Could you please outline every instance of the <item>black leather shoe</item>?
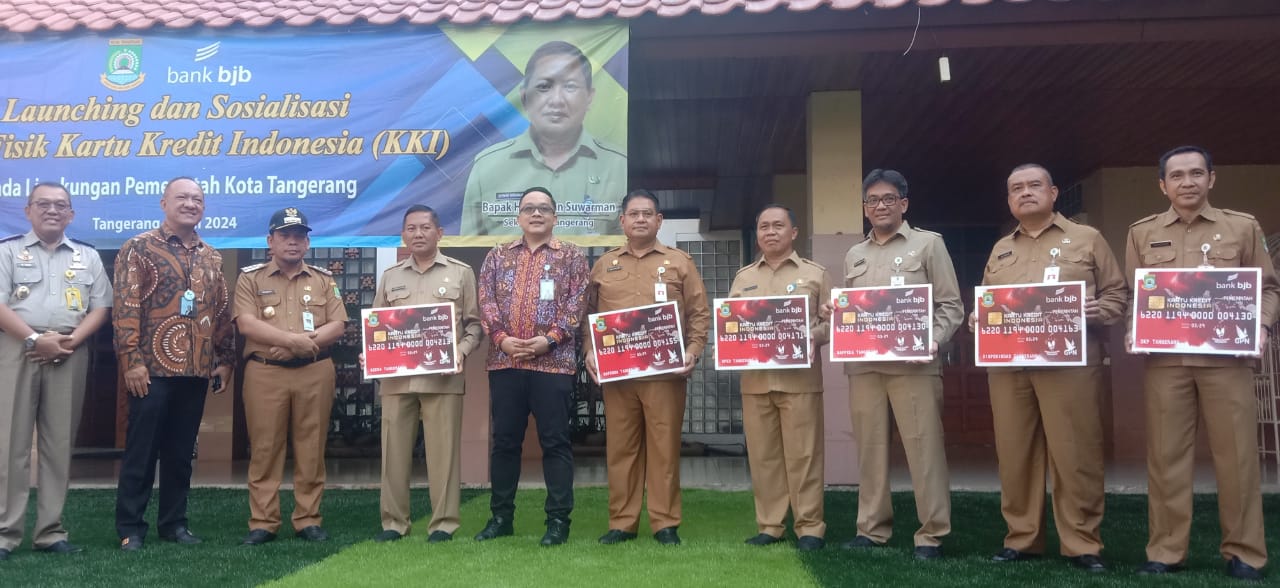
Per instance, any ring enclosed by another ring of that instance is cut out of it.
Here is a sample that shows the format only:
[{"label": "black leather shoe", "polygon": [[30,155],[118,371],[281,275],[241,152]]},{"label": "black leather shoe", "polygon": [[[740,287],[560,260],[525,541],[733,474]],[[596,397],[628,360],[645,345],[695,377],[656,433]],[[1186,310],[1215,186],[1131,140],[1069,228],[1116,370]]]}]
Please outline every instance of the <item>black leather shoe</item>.
[{"label": "black leather shoe", "polygon": [[1135,571],[1140,575],[1159,575],[1179,572],[1183,570],[1182,564],[1167,564],[1156,561],[1147,561]]},{"label": "black leather shoe", "polygon": [[915,546],[913,553],[915,559],[924,561],[941,559],[944,555],[942,545],[932,546]]},{"label": "black leather shoe", "polygon": [[296,537],[307,541],[316,542],[323,542],[329,540],[329,535],[323,528],[318,525],[312,525],[296,531]]},{"label": "black leather shoe", "polygon": [[543,546],[554,546],[563,544],[567,541],[570,530],[570,521],[563,519],[551,519],[547,521],[547,530],[539,544]]},{"label": "black leather shoe", "polygon": [[612,529],[598,539],[599,543],[607,545],[611,545],[633,540],[637,538],[637,533],[628,532],[617,529]]},{"label": "black leather shoe", "polygon": [[187,545],[192,545],[202,543],[202,539],[193,533],[186,527],[179,527],[167,533],[162,533],[160,538],[166,541]]},{"label": "black leather shoe", "polygon": [[136,552],[142,550],[144,546],[144,539],[140,536],[130,536],[122,539],[120,545],[120,550],[127,552]]},{"label": "black leather shoe", "polygon": [[264,529],[252,529],[242,541],[242,545],[254,546],[263,544],[275,540],[277,535]]},{"label": "black leather shoe", "polygon": [[798,551],[807,552],[822,550],[825,546],[825,541],[823,538],[815,536],[802,536],[798,538],[796,547]]},{"label": "black leather shoe", "polygon": [[11,551],[10,549],[0,548],[0,561],[5,561],[9,558]]},{"label": "black leather shoe", "polygon": [[992,557],[990,561],[997,562],[1010,562],[1023,561],[1038,558],[1040,554],[1035,554],[1023,552],[1010,548],[1004,548]]},{"label": "black leather shoe", "polygon": [[1255,582],[1259,582],[1263,580],[1263,575],[1258,569],[1243,562],[1237,557],[1233,557],[1226,565],[1225,573],[1229,576],[1236,579]]},{"label": "black leather shoe", "polygon": [[681,540],[677,532],[677,527],[673,526],[658,530],[654,535],[654,539],[659,543],[663,545],[681,545]]},{"label": "black leather shoe", "polygon": [[486,526],[473,538],[477,541],[483,541],[493,539],[499,537],[513,535],[513,521],[509,519],[499,516],[493,516],[486,524]]},{"label": "black leather shoe", "polygon": [[37,548],[36,551],[40,552],[56,554],[72,554],[84,551],[82,547],[72,544],[65,540],[64,539],[44,547]]},{"label": "black leather shoe", "polygon": [[840,544],[840,548],[845,549],[856,549],[869,548],[884,547],[885,543],[876,542],[869,537],[860,535],[851,540]]},{"label": "black leather shoe", "polygon": [[379,543],[386,542],[392,542],[397,541],[403,538],[403,535],[395,530],[388,529],[382,531],[374,537],[374,541]]},{"label": "black leather shoe", "polygon": [[774,544],[782,541],[782,539],[765,533],[761,533],[748,539],[744,542],[749,545],[758,546],[765,546]]},{"label": "black leather shoe", "polygon": [[1092,553],[1068,558],[1071,564],[1076,567],[1089,572],[1105,572],[1106,568],[1105,561],[1098,555]]},{"label": "black leather shoe", "polygon": [[430,543],[439,543],[451,541],[454,536],[450,533],[438,530],[431,533],[428,537],[427,542]]}]

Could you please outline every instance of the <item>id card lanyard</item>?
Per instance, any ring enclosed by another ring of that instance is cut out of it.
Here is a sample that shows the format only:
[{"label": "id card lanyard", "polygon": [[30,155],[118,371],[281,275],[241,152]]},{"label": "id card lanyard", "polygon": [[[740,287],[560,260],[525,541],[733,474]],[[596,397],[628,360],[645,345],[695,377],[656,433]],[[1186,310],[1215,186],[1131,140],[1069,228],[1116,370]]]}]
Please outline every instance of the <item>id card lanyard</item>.
[{"label": "id card lanyard", "polygon": [[654,292],[655,302],[667,302],[668,300],[666,283],[663,279],[666,270],[666,266],[659,266],[656,271],[657,275]]},{"label": "id card lanyard", "polygon": [[195,318],[197,313],[196,308],[196,299],[194,291],[192,288],[192,274],[194,270],[193,249],[189,249],[183,244],[187,264],[184,268],[180,265],[185,274],[187,287],[183,293],[180,305],[180,315],[189,318]]},{"label": "id card lanyard", "polygon": [[555,298],[555,283],[549,273],[551,268],[551,264],[544,264],[543,269],[544,274],[539,283],[539,300],[544,301],[553,301]]},{"label": "id card lanyard", "polygon": [[1057,247],[1053,247],[1049,252],[1051,257],[1049,266],[1044,269],[1043,283],[1058,283],[1060,275],[1060,267],[1057,265],[1056,260],[1060,253],[1060,249]]},{"label": "id card lanyard", "polygon": [[[312,298],[310,294],[304,294],[301,299],[303,303],[302,321],[303,325],[303,330],[306,332],[315,332],[315,327],[314,316],[309,307]],[[308,290],[311,286],[307,286]]]},{"label": "id card lanyard", "polygon": [[899,287],[905,285],[905,278],[901,272],[901,266],[903,262],[902,256],[898,256],[893,259],[894,265],[894,275],[891,276],[890,283],[890,287]]}]

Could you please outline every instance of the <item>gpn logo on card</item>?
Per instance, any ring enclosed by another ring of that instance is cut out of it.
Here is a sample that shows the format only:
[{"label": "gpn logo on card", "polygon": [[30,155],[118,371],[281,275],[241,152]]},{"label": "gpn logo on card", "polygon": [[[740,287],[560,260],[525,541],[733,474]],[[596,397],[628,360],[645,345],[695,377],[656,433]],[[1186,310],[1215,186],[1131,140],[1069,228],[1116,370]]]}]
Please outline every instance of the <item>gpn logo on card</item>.
[{"label": "gpn logo on card", "polygon": [[126,91],[137,87],[145,81],[145,74],[141,72],[142,61],[141,56],[143,39],[110,39],[105,69],[101,75],[100,80],[103,85],[109,89],[116,91]]}]

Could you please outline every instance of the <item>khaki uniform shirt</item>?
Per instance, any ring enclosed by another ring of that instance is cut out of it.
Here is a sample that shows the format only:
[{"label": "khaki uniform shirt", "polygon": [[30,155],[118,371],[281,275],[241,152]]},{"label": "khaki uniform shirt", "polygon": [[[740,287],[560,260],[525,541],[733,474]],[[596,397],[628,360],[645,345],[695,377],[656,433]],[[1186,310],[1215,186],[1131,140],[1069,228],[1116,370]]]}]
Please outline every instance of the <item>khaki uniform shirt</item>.
[{"label": "khaki uniform shirt", "polygon": [[[1100,316],[1096,324],[1088,324],[1086,360],[1088,365],[1100,365],[1102,361],[1101,341],[1105,332],[1097,325],[1113,325],[1125,317],[1129,301],[1128,284],[1114,255],[1103,237],[1096,229],[1070,221],[1058,213],[1054,213],[1052,223],[1034,238],[1021,225],[996,243],[988,260],[982,281],[982,285],[1004,285],[1042,283],[1045,270],[1052,262],[1051,249],[1060,249],[1055,263],[1059,266],[1059,282],[1084,281],[1086,296],[1094,296],[1098,301]],[[988,368],[1001,370],[1022,368]]]},{"label": "khaki uniform shirt", "polygon": [[[425,304],[450,303],[454,305],[454,330],[457,343],[457,357],[462,360],[478,347],[483,334],[477,298],[476,281],[473,269],[469,265],[438,252],[431,266],[422,269],[411,256],[384,271],[373,304],[374,308],[406,306]],[[436,393],[443,394],[464,394],[465,374],[433,374],[427,375],[381,378],[379,386],[380,394]]]},{"label": "khaki uniform shirt", "polygon": [[[327,270],[304,264],[302,270],[290,280],[273,260],[266,263],[243,267],[235,288],[233,319],[243,315],[252,315],[275,328],[292,333],[305,333],[303,312],[312,312],[315,329],[332,322],[345,322],[348,317],[340,293],[331,273]],[[270,346],[246,338],[243,356],[249,357],[256,353],[266,356]]]},{"label": "khaki uniform shirt", "polygon": [[[620,234],[618,204],[626,192],[627,176],[627,156],[624,150],[601,141],[583,130],[575,153],[560,169],[550,170],[528,131],[515,138],[495,144],[476,155],[465,189],[461,236],[484,235],[520,235],[521,231],[514,221],[517,215],[520,196],[525,189],[535,186],[546,187],[554,196],[559,206],[556,236],[611,234]],[[504,221],[511,221],[510,226],[504,226]]]},{"label": "khaki uniform shirt", "polygon": [[[1280,313],[1280,285],[1271,259],[1266,250],[1265,235],[1254,217],[1248,214],[1225,209],[1219,209],[1206,205],[1190,223],[1184,223],[1172,207],[1164,212],[1146,217],[1131,225],[1126,240],[1126,264],[1130,280],[1138,268],[1195,268],[1203,263],[1205,255],[1201,250],[1203,244],[1209,244],[1208,262],[1215,267],[1261,267],[1262,305],[1259,311],[1262,326],[1274,324]],[[1154,366],[1185,366],[1224,367],[1253,363],[1254,359],[1210,355],[1153,353],[1147,356],[1147,364]],[[1132,330],[1131,322],[1126,329]]]},{"label": "khaki uniform shirt", "polygon": [[[934,309],[932,335],[934,341],[940,345],[948,341],[964,319],[964,309],[952,260],[940,234],[914,228],[904,221],[897,232],[883,244],[876,243],[873,233],[869,233],[866,240],[851,247],[846,256],[844,266],[845,275],[844,284],[846,288],[889,286],[894,275],[902,275],[904,285],[932,284]],[[845,362],[845,374],[852,375],[866,373],[902,374],[940,374],[941,360],[937,358],[926,364],[899,362]],[[895,264],[895,259],[901,259],[901,264]]]},{"label": "khaki uniform shirt", "polygon": [[[637,257],[625,246],[610,250],[600,257],[592,268],[587,289],[587,314],[643,306],[658,303],[655,297],[655,285],[661,281],[666,287],[666,301],[676,302],[686,350],[695,358],[700,356],[707,343],[711,317],[704,284],[691,256],[682,250],[656,243],[654,248]],[[584,344],[589,350],[594,342],[589,333],[583,333]]]},{"label": "khaki uniform shirt", "polygon": [[45,249],[34,231],[0,240],[0,303],[8,306],[29,326],[38,332],[53,331],[69,335],[91,310],[112,306],[113,291],[97,250],[88,244],[64,237],[52,252]]},{"label": "khaki uniform shirt", "polygon": [[[821,356],[820,347],[829,340],[829,323],[818,318],[819,306],[830,296],[831,281],[824,267],[810,260],[801,258],[794,252],[774,270],[762,258],[738,271],[731,286],[729,298],[808,295],[810,334],[816,351],[811,366],[805,369],[748,370],[741,372],[740,389],[742,394],[767,394],[771,392],[796,393],[819,393],[823,391]],[[794,289],[788,293],[788,285],[795,285]]]}]

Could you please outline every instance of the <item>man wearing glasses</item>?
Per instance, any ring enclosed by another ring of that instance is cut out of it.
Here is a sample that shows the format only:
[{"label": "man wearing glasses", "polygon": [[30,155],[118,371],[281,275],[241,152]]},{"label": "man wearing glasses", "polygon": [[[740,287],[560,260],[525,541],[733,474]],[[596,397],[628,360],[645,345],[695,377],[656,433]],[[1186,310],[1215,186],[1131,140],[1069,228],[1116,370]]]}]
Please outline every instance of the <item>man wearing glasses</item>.
[{"label": "man wearing glasses", "polygon": [[60,554],[76,553],[82,549],[68,542],[62,519],[75,434],[80,422],[90,351],[82,347],[109,318],[113,293],[98,253],[92,246],[65,236],[65,229],[75,216],[68,191],[58,183],[39,183],[31,190],[25,211],[33,230],[0,240],[0,346],[0,399],[5,409],[0,411],[0,458],[7,462],[0,474],[0,561],[6,560],[23,539],[29,491],[31,445],[34,427],[39,429],[37,518],[31,542],[37,551]]},{"label": "man wearing glasses", "polygon": [[[704,285],[691,256],[681,250],[665,246],[656,239],[662,220],[656,196],[648,190],[634,190],[623,198],[620,220],[627,243],[602,255],[593,266],[587,293],[587,314],[624,309],[671,301],[676,302],[685,345],[683,370],[678,373],[604,384],[610,519],[608,532],[598,540],[604,544],[614,544],[635,539],[645,487],[648,491],[650,526],[658,543],[673,545],[681,543],[676,530],[681,522],[679,459],[688,380],[705,346],[711,318]],[[593,379],[597,379],[594,350],[588,352],[586,366]],[[583,344],[592,346],[589,337]]]},{"label": "man wearing glasses", "polygon": [[863,180],[863,210],[872,228],[865,241],[852,246],[845,257],[845,287],[877,287],[934,284],[931,360],[844,364],[849,380],[851,417],[858,448],[860,483],[856,538],[842,545],[846,549],[884,546],[893,533],[893,514],[889,483],[890,411],[895,416],[912,478],[917,514],[921,525],[914,537],[914,557],[925,560],[943,557],[941,539],[950,532],[949,473],[945,455],[942,422],[943,385],[937,351],[939,342],[947,342],[965,317],[953,263],[940,234],[912,227],[903,219],[908,207],[908,183],[898,171],[875,169]]},{"label": "man wearing glasses", "polygon": [[519,201],[519,221],[523,238],[497,246],[488,253],[482,267],[478,288],[483,327],[491,341],[486,362],[489,374],[492,439],[490,456],[491,502],[492,517],[476,538],[477,542],[513,534],[514,501],[520,473],[522,445],[530,412],[534,417],[541,446],[544,476],[548,494],[545,505],[547,530],[540,544],[547,546],[563,544],[568,539],[573,501],[573,459],[570,442],[569,427],[577,355],[575,340],[583,314],[589,267],[580,249],[553,236],[557,220],[555,199],[547,188],[536,187],[525,190]]}]

